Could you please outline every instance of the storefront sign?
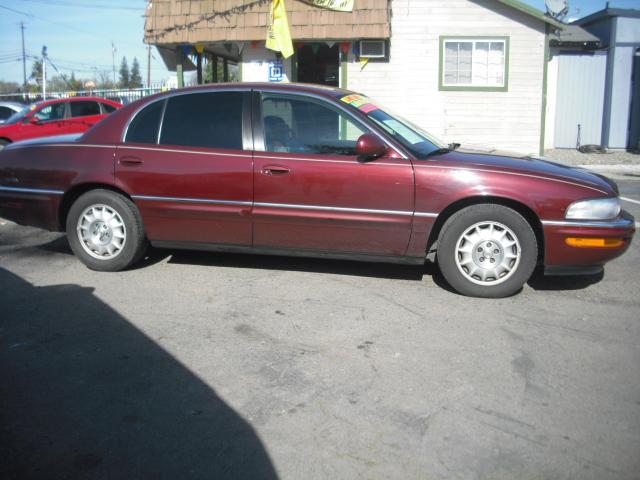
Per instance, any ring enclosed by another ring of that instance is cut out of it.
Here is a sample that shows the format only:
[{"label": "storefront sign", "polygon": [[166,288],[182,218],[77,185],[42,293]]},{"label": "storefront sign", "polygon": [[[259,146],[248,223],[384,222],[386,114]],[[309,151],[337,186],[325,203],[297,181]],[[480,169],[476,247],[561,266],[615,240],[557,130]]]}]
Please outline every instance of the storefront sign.
[{"label": "storefront sign", "polygon": [[269,82],[281,82],[285,79],[284,70],[284,66],[281,60],[275,60],[268,63],[268,78]]},{"label": "storefront sign", "polygon": [[302,0],[312,5],[328,9],[337,11],[350,12],[353,10],[354,0]]}]

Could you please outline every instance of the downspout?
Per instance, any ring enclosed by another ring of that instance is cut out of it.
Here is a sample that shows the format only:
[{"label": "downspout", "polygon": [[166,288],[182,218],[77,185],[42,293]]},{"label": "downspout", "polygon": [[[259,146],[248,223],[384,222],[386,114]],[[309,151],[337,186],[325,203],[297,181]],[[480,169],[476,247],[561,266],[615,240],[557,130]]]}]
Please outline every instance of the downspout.
[{"label": "downspout", "polygon": [[540,134],[539,155],[544,155],[546,121],[547,99],[548,66],[549,58],[549,46],[550,28],[549,24],[545,23],[544,49],[543,60],[543,77],[541,109]]}]

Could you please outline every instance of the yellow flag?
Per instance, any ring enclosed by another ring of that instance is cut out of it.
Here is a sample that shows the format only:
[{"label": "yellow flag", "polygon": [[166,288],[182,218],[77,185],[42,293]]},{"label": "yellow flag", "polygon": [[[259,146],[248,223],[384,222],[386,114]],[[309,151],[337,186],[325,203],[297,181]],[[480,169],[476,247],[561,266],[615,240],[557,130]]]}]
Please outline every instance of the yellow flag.
[{"label": "yellow flag", "polygon": [[270,12],[270,23],[267,34],[266,47],[269,49],[280,52],[284,58],[289,58],[294,52],[285,5],[284,0],[273,0]]}]

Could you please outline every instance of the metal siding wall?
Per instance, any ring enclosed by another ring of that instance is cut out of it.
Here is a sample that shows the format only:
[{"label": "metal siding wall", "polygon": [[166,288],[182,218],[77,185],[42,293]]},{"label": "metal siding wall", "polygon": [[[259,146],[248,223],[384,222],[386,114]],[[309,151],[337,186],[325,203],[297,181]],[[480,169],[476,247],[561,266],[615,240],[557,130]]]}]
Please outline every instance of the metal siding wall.
[{"label": "metal siding wall", "polygon": [[576,144],[579,124],[581,125],[581,144],[601,144],[606,64],[607,54],[573,54],[561,53],[558,58],[558,74],[557,97],[554,147],[559,148],[575,148]]}]

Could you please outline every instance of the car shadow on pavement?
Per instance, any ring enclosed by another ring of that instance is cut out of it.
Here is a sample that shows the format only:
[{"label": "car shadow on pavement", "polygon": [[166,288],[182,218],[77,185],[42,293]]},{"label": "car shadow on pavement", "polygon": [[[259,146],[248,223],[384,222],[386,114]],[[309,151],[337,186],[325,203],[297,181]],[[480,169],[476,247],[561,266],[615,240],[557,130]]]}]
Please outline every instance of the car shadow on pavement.
[{"label": "car shadow on pavement", "polygon": [[542,267],[538,267],[528,282],[528,285],[535,290],[546,291],[560,291],[581,290],[600,282],[604,277],[604,271],[591,275],[575,275],[545,276]]},{"label": "car shadow on pavement", "polygon": [[225,253],[183,250],[163,250],[166,258],[170,256],[169,263],[221,267],[295,271],[356,276],[411,280],[421,280],[424,274],[431,275],[436,268],[433,264],[417,265],[411,265],[365,262],[319,258],[276,256],[269,255]]},{"label": "car shadow on pavement", "polygon": [[194,374],[157,344],[93,294],[93,289],[73,285],[35,286],[4,269],[0,268],[0,461],[0,476],[3,480],[31,478],[103,479],[278,478],[264,446],[253,428]]}]

